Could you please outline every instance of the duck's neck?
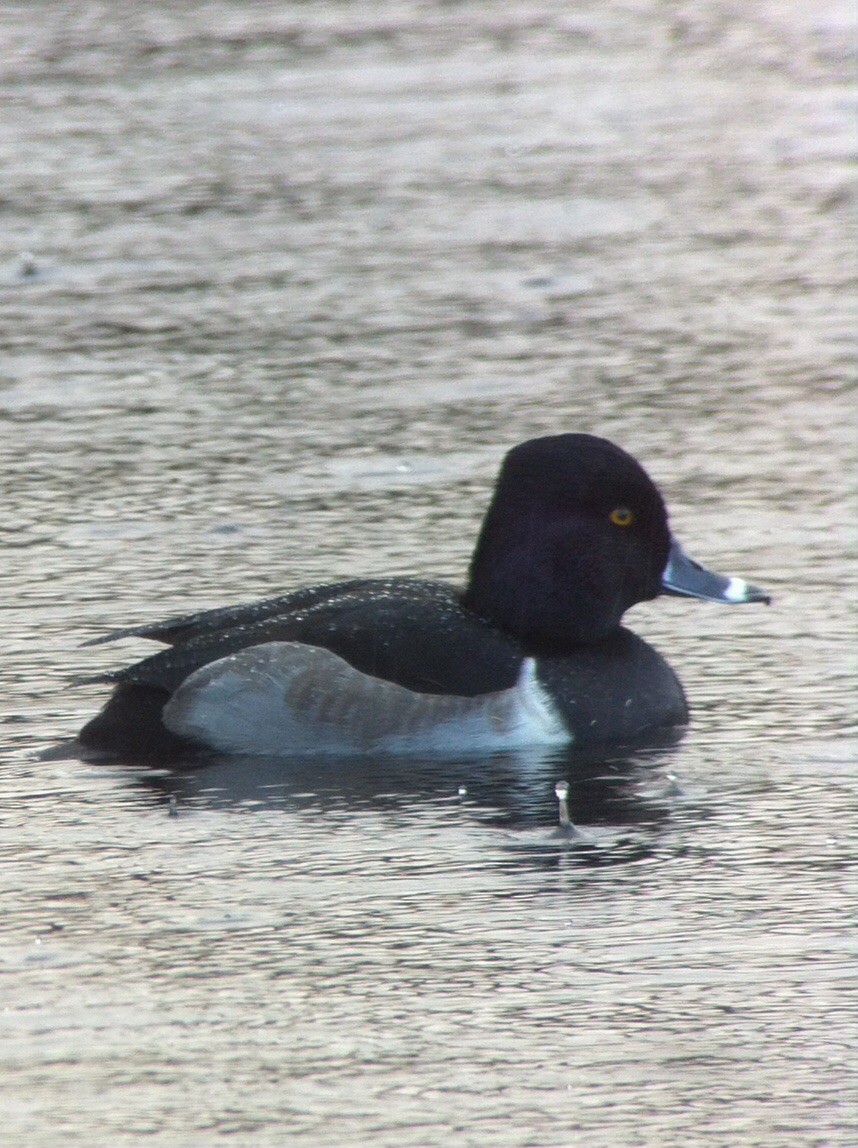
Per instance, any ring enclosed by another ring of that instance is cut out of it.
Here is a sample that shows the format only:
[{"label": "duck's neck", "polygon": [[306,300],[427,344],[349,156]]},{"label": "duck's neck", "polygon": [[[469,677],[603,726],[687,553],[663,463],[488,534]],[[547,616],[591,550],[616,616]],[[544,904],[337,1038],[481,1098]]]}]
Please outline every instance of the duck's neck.
[{"label": "duck's neck", "polygon": [[578,647],[601,642],[617,631],[625,606],[621,586],[612,584],[587,561],[586,539],[578,539],[574,551],[562,522],[553,531],[542,517],[538,524],[538,534],[519,527],[513,535],[496,528],[489,517],[484,525],[469,569],[469,581],[462,599],[463,605],[519,640],[529,653],[564,653]]}]

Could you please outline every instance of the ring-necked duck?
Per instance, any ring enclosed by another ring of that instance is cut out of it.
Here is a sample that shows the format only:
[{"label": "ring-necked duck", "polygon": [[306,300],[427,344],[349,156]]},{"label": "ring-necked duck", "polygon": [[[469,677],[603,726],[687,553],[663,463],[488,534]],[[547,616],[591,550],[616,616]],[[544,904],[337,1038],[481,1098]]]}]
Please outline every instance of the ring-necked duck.
[{"label": "ring-necked duck", "polygon": [[688,715],[682,686],[657,651],[619,623],[628,607],[666,592],[726,603],[769,602],[767,594],[743,580],[713,574],[688,557],[670,534],[665,506],[659,491],[635,458],[606,440],[584,434],[566,434],[527,441],[507,454],[476,544],[465,589],[419,579],[358,579],[299,590],[281,597],[178,617],[109,634],[90,644],[132,636],[156,639],[171,647],[100,680],[117,683],[111,699],[78,735],[85,746],[129,756],[164,756],[201,747],[228,752],[279,754],[310,752],[459,752],[547,743],[628,741],[649,731],[686,724]]}]

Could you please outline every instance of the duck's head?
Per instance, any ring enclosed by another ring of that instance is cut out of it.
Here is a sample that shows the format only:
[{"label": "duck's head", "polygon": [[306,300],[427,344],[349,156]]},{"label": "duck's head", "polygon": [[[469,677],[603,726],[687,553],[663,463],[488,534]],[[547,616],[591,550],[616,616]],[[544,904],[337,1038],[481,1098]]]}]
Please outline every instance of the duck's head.
[{"label": "duck's head", "polygon": [[664,500],[650,477],[632,456],[607,440],[584,434],[566,434],[529,440],[507,453],[473,555],[464,603],[521,640],[528,649],[549,651],[602,641],[618,628],[624,612],[636,603],[667,593],[732,603],[769,600],[764,592],[742,580],[714,574],[689,558],[671,535]]}]

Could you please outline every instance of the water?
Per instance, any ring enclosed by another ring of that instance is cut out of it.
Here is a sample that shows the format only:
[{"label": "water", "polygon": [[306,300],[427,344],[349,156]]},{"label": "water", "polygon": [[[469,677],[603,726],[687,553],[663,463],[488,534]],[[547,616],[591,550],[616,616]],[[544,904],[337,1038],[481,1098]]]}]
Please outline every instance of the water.
[{"label": "water", "polygon": [[[2,1116],[6,1145],[208,1145],[229,1134],[240,1144],[717,1145],[849,1144],[855,1135],[848,869],[855,842],[850,594],[853,308],[848,163],[852,154],[849,11],[842,5],[663,8],[640,4],[442,7],[236,4],[66,5],[4,5],[0,414],[3,550]],[[545,753],[472,762],[214,763],[202,772],[161,772],[38,757],[96,711],[104,688],[73,683],[151,647],[77,647],[105,629],[355,574],[403,573],[461,578],[502,450],[528,436],[562,430],[601,432],[637,454],[665,489],[677,534],[700,560],[763,585],[776,596],[771,610],[661,600],[634,609],[628,622],[666,653],[686,684],[695,716],[685,741],[634,760],[581,764]],[[559,832],[556,784],[564,779],[576,834]]]}]

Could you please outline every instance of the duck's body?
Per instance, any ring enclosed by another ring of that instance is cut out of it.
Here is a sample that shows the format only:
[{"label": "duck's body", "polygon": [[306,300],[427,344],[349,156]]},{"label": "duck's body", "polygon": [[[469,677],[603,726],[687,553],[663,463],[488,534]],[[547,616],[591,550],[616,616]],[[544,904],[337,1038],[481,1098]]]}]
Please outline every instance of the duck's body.
[{"label": "duck's body", "polygon": [[[511,690],[519,679],[525,659],[535,652],[463,606],[456,588],[442,583],[399,579],[393,580],[355,580],[241,606],[169,620],[153,630],[145,627],[133,634],[176,644],[112,676],[118,687],[109,705],[85,729],[80,737],[86,744],[141,754],[162,754],[183,748],[188,725],[174,720],[165,728],[161,709],[193,673],[230,656],[271,643],[299,643],[306,648],[329,650],[362,674],[422,695],[471,698]],[[648,728],[681,725],[688,719],[683,689],[665,660],[649,645],[622,626],[601,642],[578,648],[574,657],[550,653],[534,658],[537,679],[548,692],[576,744],[632,738]],[[257,745],[270,746],[270,738],[261,728],[269,719],[260,729]],[[390,737],[396,735],[398,718],[390,718]],[[221,734],[214,748],[225,749],[228,741]],[[295,651],[289,651],[290,667],[297,660]],[[391,698],[376,699],[390,709]],[[364,708],[369,698],[355,699]]]},{"label": "duck's body", "polygon": [[[164,755],[198,746],[244,752],[271,752],[279,713],[278,668],[283,682],[312,681],[313,697],[325,691],[325,674],[333,681],[324,720],[332,728],[365,727],[368,706],[380,711],[369,723],[375,738],[331,736],[329,743],[349,749],[408,748],[403,714],[425,727],[431,707],[446,722],[452,711],[424,695],[467,699],[502,694],[500,706],[548,705],[547,737],[556,736],[555,720],[576,744],[630,740],[648,731],[686,723],[687,710],[682,687],[662,656],[619,623],[629,605],[667,591],[731,602],[765,600],[765,595],[740,580],[721,578],[692,563],[670,538],[662,497],[637,462],[612,444],[586,435],[562,435],[523,444],[508,454],[472,560],[469,584],[463,591],[444,583],[405,579],[361,579],[305,589],[281,597],[170,619],[163,623],[117,632],[102,640],[138,635],[168,643],[171,647],[111,676],[117,689],[103,711],[80,732],[83,744],[125,755]],[[213,706],[242,705],[263,695],[246,687],[248,676],[259,673],[260,659],[237,654],[265,647],[266,706],[233,737],[222,714],[214,721]],[[332,652],[371,683],[338,672],[308,648]],[[312,751],[312,739],[286,734],[282,753]],[[476,705],[462,709],[474,730],[481,721]],[[374,681],[401,687],[401,693],[375,689]],[[520,722],[511,738],[526,737]]]}]

